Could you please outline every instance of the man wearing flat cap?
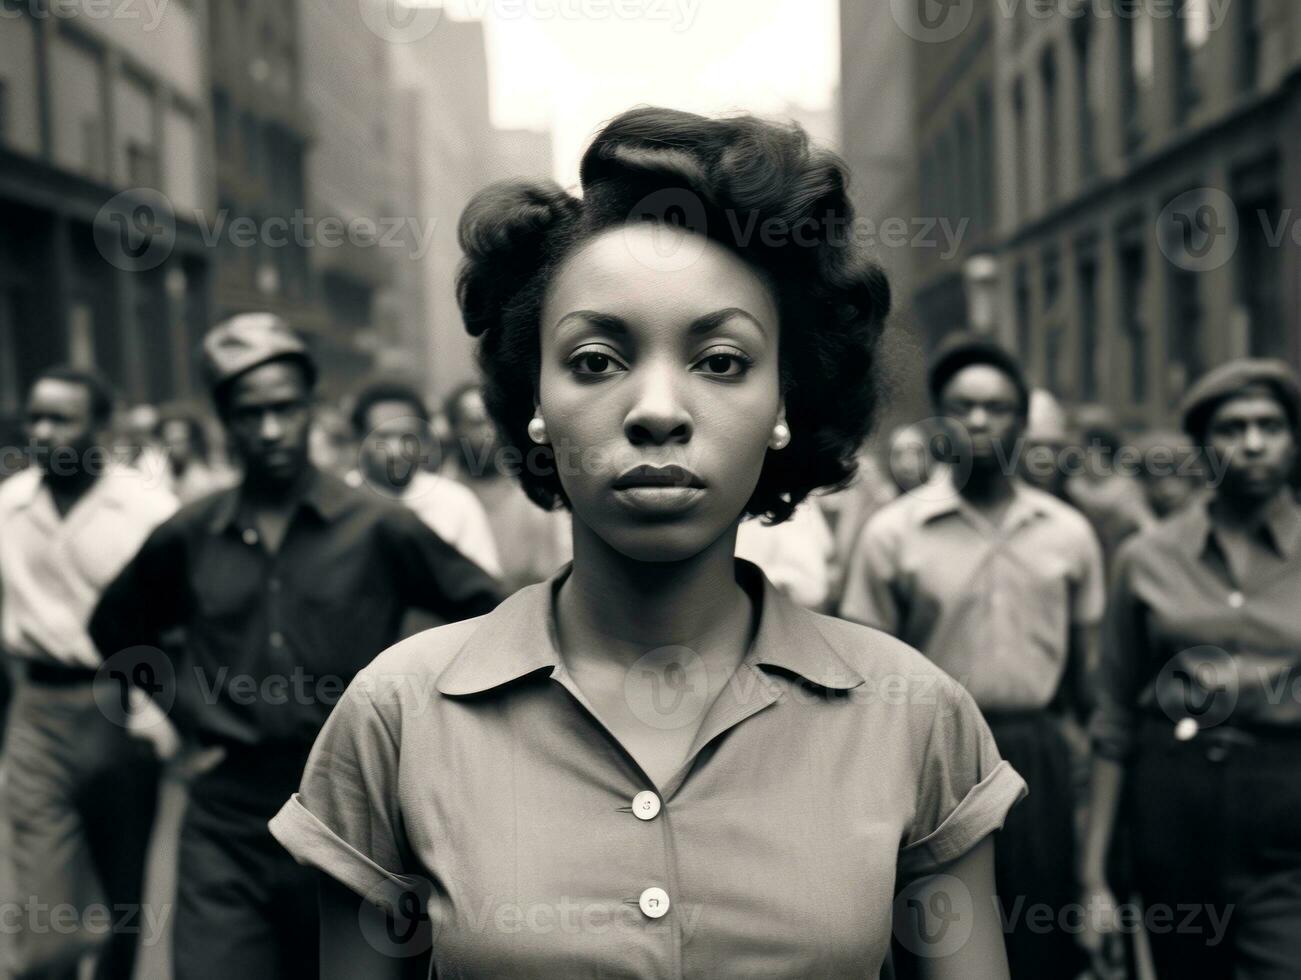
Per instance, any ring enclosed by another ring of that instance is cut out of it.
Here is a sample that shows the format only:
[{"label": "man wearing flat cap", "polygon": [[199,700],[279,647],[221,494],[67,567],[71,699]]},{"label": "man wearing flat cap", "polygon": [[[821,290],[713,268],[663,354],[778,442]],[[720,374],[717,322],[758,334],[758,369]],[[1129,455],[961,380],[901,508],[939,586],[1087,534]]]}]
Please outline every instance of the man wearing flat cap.
[{"label": "man wearing flat cap", "polygon": [[[1191,387],[1182,406],[1184,428],[1208,456],[1206,472],[1220,475],[1218,484],[1155,527],[1132,538],[1118,552],[1099,673],[1098,706],[1090,729],[1095,750],[1090,821],[1082,867],[1088,902],[1101,910],[1115,907],[1105,865],[1124,783],[1135,886],[1148,910],[1198,909],[1198,926],[1148,931],[1157,976],[1273,980],[1295,976],[1301,957],[1301,702],[1301,511],[1288,480],[1297,461],[1301,387],[1294,371],[1280,361],[1244,359],[1217,367]],[[1112,916],[1099,916],[1089,939],[1095,945],[1117,924]]]},{"label": "man wearing flat cap", "polygon": [[[427,609],[450,621],[490,612],[500,597],[496,582],[404,508],[357,491],[311,465],[308,450],[316,367],[304,343],[278,316],[257,313],[237,316],[212,329],[202,349],[214,403],[244,472],[240,484],[188,504],[156,530],[105,593],[91,620],[90,635],[115,672],[147,690],[191,739],[222,750],[222,761],[194,782],[180,842],[174,962],[176,980],[264,980],[318,976],[316,890],[312,871],[295,865],[265,826],[296,786],[309,750],[336,699],[357,671],[398,638],[401,620],[409,608]],[[183,630],[185,654],[169,661],[156,654],[165,632]]]}]

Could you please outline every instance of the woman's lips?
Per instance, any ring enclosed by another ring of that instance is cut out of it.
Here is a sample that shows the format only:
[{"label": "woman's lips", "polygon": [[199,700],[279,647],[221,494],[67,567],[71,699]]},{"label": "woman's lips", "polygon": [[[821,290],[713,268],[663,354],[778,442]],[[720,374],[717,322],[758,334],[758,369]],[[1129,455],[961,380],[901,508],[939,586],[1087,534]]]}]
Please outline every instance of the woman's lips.
[{"label": "woman's lips", "polygon": [[643,464],[625,471],[613,483],[615,490],[625,490],[647,488],[703,489],[705,485],[704,481],[692,471],[676,465],[658,466]]},{"label": "woman's lips", "polygon": [[647,514],[672,515],[684,512],[691,508],[707,493],[703,487],[666,485],[635,485],[615,488],[615,498],[623,505],[631,510]]}]

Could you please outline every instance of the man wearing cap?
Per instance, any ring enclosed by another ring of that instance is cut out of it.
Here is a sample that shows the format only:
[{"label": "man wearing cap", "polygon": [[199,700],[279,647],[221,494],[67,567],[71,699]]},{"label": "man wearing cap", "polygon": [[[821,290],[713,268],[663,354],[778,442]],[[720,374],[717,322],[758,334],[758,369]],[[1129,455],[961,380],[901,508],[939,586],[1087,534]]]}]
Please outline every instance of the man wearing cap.
[{"label": "man wearing cap", "polygon": [[996,881],[1003,912],[1011,976],[1074,980],[1082,963],[1075,937],[1062,927],[1064,910],[1076,899],[1071,749],[1065,731],[1070,714],[1082,721],[1086,710],[1085,670],[1105,595],[1100,547],[1085,518],[1071,506],[1021,480],[1014,473],[1029,403],[1029,390],[1017,359],[989,338],[961,333],[943,344],[932,359],[927,378],[932,400],[953,444],[948,473],[904,495],[882,509],[866,524],[851,562],[842,615],[896,635],[922,651],[968,688],[990,724],[1001,753],[1026,780],[1030,796],[1007,817],[996,859]]},{"label": "man wearing cap", "polygon": [[[316,366],[299,338],[277,316],[247,313],[220,324],[204,339],[204,354],[216,408],[243,468],[242,483],[189,504],[154,532],[105,594],[91,621],[90,634],[105,657],[171,711],[183,733],[225,752],[222,761],[195,781],[181,836],[173,960],[178,980],[317,977],[315,879],[285,856],[265,825],[296,785],[310,747],[333,704],[355,673],[395,639],[407,608],[425,608],[451,621],[484,613],[500,598],[495,580],[436,535],[408,510],[357,491],[310,465],[308,449]],[[161,635],[177,626],[185,631],[185,656],[162,664],[140,649],[159,646]]]},{"label": "man wearing cap", "polygon": [[[106,678],[99,674],[101,658],[87,633],[87,621],[102,590],[130,559],[147,535],[177,509],[169,492],[126,466],[110,466],[106,437],[113,403],[106,383],[93,372],[59,366],[40,373],[30,389],[25,413],[32,465],[0,486],[0,585],[4,593],[2,625],[4,648],[22,664],[8,729],[4,815],[14,876],[12,892],[3,897],[24,903],[22,914],[4,916],[0,975],[75,979],[79,960],[105,937],[103,927],[95,934],[92,909],[108,909],[107,940],[100,949],[95,977],[130,980],[136,953],[145,859],[157,802],[159,767],[154,751],[101,709]],[[163,723],[152,728],[153,736],[169,735]]]},{"label": "man wearing cap", "polygon": [[[1218,485],[1153,528],[1130,539],[1118,553],[1099,674],[1098,705],[1090,728],[1095,748],[1091,817],[1081,866],[1087,901],[1103,911],[1115,908],[1106,862],[1124,784],[1125,822],[1133,843],[1133,878],[1149,916],[1163,916],[1147,933],[1158,978],[1196,977],[1271,980],[1295,977],[1301,957],[1301,623],[1301,509],[1287,480],[1297,460],[1301,392],[1296,374],[1281,361],[1245,359],[1217,367],[1189,389],[1182,408],[1185,430],[1222,469]],[[1098,915],[1085,939],[1092,949],[1117,925],[1110,915]]]}]

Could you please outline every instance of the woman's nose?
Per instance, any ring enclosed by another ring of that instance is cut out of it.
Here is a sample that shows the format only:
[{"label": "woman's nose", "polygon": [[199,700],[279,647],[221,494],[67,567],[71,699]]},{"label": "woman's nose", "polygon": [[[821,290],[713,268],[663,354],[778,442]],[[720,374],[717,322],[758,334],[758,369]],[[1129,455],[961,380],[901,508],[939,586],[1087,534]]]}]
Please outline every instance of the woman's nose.
[{"label": "woman's nose", "polygon": [[638,382],[635,400],[625,419],[625,432],[630,442],[636,445],[660,445],[672,442],[686,443],[690,439],[693,427],[691,416],[678,389],[679,381],[669,369],[647,369]]}]

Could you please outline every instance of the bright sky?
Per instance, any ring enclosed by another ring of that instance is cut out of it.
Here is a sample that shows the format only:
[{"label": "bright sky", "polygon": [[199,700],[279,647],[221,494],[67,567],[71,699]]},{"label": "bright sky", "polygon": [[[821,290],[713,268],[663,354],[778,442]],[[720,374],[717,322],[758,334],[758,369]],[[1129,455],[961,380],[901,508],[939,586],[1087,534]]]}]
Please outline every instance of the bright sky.
[{"label": "bright sky", "polygon": [[[575,183],[582,150],[603,121],[636,104],[653,103],[705,113],[743,109],[762,114],[778,113],[792,104],[815,110],[830,107],[839,75],[837,0],[442,0],[447,13],[455,18],[484,20],[491,77],[493,122],[499,127],[552,129],[556,177],[564,184]],[[438,0],[407,0],[415,4],[436,4]]]}]

